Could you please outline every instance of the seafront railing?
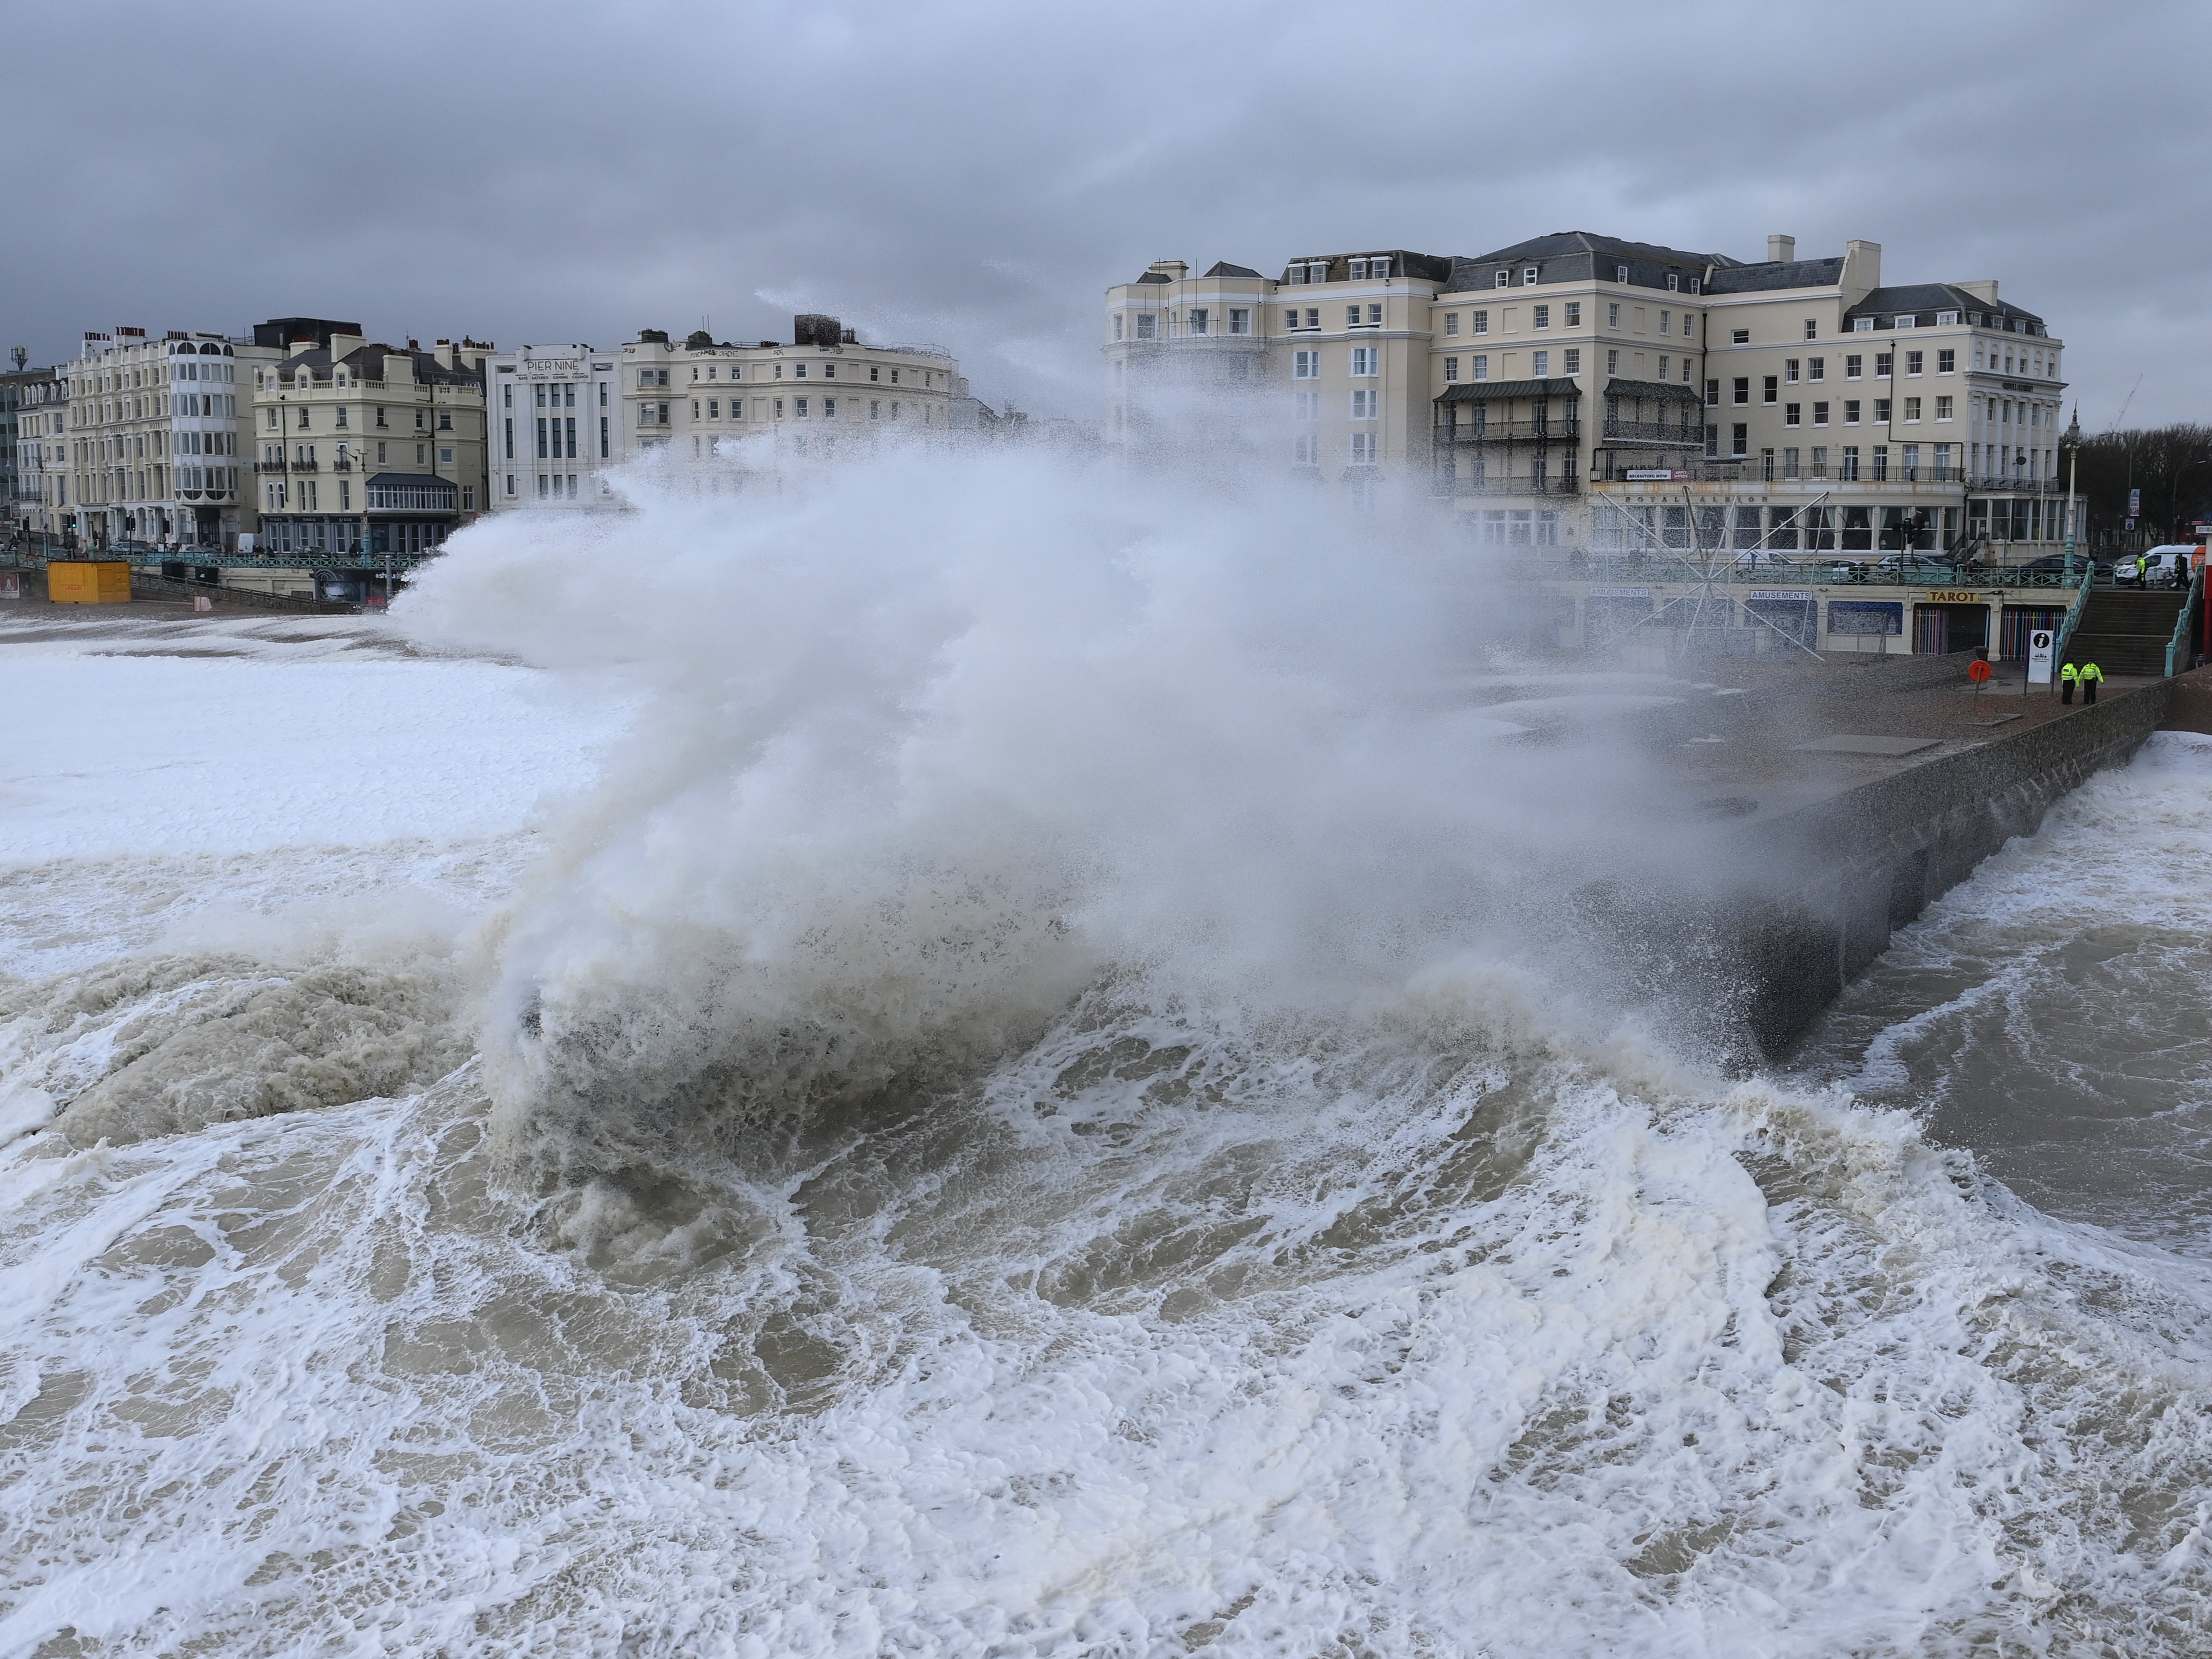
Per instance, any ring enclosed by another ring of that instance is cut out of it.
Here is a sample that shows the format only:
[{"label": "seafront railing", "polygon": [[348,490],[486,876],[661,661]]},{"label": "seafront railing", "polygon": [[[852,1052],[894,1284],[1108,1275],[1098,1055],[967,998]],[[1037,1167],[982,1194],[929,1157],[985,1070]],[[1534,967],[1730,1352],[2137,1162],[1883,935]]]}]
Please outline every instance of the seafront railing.
[{"label": "seafront railing", "polygon": [[2189,665],[2191,654],[2191,646],[2203,600],[2204,580],[2204,568],[2200,564],[2193,572],[2186,600],[2176,621],[2174,631],[2166,648],[2165,672],[2171,678]]},{"label": "seafront railing", "polygon": [[2071,638],[2085,611],[2094,582],[2096,568],[2093,563],[2082,576],[2078,592],[2061,624],[2054,643],[2052,659],[2053,664],[2063,664]]},{"label": "seafront railing", "polygon": [[1848,554],[1777,558],[1766,554],[1705,553],[1670,550],[1640,555],[1589,554],[1541,560],[1537,574],[1546,580],[1626,582],[1710,581],[1765,588],[1856,585],[1981,591],[2039,589],[2066,590],[2083,581],[2111,581],[2110,574],[2081,562],[2083,568],[2070,580],[2063,568],[2005,567],[1891,555],[1861,557]]}]

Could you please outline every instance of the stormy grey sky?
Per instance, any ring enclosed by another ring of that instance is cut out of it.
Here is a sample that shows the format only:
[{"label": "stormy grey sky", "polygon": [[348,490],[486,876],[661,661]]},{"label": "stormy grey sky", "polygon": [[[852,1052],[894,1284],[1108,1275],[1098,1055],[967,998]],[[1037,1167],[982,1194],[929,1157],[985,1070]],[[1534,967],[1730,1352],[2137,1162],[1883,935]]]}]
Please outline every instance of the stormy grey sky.
[{"label": "stormy grey sky", "polygon": [[987,401],[1095,418],[1101,291],[1158,258],[1228,258],[1273,272],[1291,255],[1373,246],[1472,255],[1548,230],[1585,229],[1759,258],[1769,231],[1792,232],[1808,258],[1856,235],[1881,242],[1890,283],[1994,276],[2063,337],[2085,429],[2110,428],[2139,375],[2128,424],[2203,418],[2209,372],[2206,63],[2212,10],[2200,0],[2118,3],[75,3],[9,8],[9,145],[15,212],[3,244],[8,338],[53,362],[88,327],[224,328],[284,313],[357,318],[375,335],[618,343],[643,325],[784,339],[794,309],[835,312],[868,338],[951,345]]}]

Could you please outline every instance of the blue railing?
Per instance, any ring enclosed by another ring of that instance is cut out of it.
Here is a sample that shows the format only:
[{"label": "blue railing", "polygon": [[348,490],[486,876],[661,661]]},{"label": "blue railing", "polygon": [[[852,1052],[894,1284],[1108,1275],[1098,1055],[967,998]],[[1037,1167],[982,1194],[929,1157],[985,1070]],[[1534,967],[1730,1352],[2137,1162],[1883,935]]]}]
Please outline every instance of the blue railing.
[{"label": "blue railing", "polygon": [[2187,666],[2191,654],[2190,648],[2203,599],[2204,580],[2203,566],[2199,565],[2192,574],[2186,600],[2177,619],[2174,631],[2166,650],[2165,674],[2171,678]]},{"label": "blue railing", "polygon": [[2082,575],[2077,593],[2063,621],[2053,647],[2052,663],[2063,665],[2070,640],[2085,610],[2096,574],[2096,568],[2093,562]]}]

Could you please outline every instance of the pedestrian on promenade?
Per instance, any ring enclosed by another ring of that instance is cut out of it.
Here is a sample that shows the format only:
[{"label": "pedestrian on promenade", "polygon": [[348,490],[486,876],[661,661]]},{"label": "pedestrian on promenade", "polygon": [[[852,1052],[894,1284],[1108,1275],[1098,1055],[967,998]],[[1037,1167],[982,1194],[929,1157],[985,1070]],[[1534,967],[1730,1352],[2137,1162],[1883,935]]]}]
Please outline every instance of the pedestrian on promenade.
[{"label": "pedestrian on promenade", "polygon": [[2074,702],[2075,693],[2080,677],[2077,666],[2069,661],[2063,665],[2060,672],[2061,694],[2062,704],[2069,705]]},{"label": "pedestrian on promenade", "polygon": [[2098,665],[2092,662],[2082,665],[2079,673],[2086,705],[2093,706],[2097,702],[2099,687],[2103,678],[2102,672]]}]

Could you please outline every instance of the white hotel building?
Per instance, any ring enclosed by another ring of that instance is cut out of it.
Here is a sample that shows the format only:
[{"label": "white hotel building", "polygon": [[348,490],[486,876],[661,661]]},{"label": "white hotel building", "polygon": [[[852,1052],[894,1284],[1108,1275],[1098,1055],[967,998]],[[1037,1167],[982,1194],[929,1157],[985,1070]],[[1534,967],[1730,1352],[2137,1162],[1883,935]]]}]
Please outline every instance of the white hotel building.
[{"label": "white hotel building", "polygon": [[555,505],[616,507],[621,501],[603,474],[659,447],[684,459],[710,458],[718,441],[766,434],[823,453],[895,433],[935,436],[950,431],[969,390],[951,353],[933,346],[863,344],[833,317],[795,317],[793,343],[733,343],[698,331],[679,343],[655,329],[611,352],[577,344],[531,346],[485,359],[492,444],[490,505],[494,510]]}]

